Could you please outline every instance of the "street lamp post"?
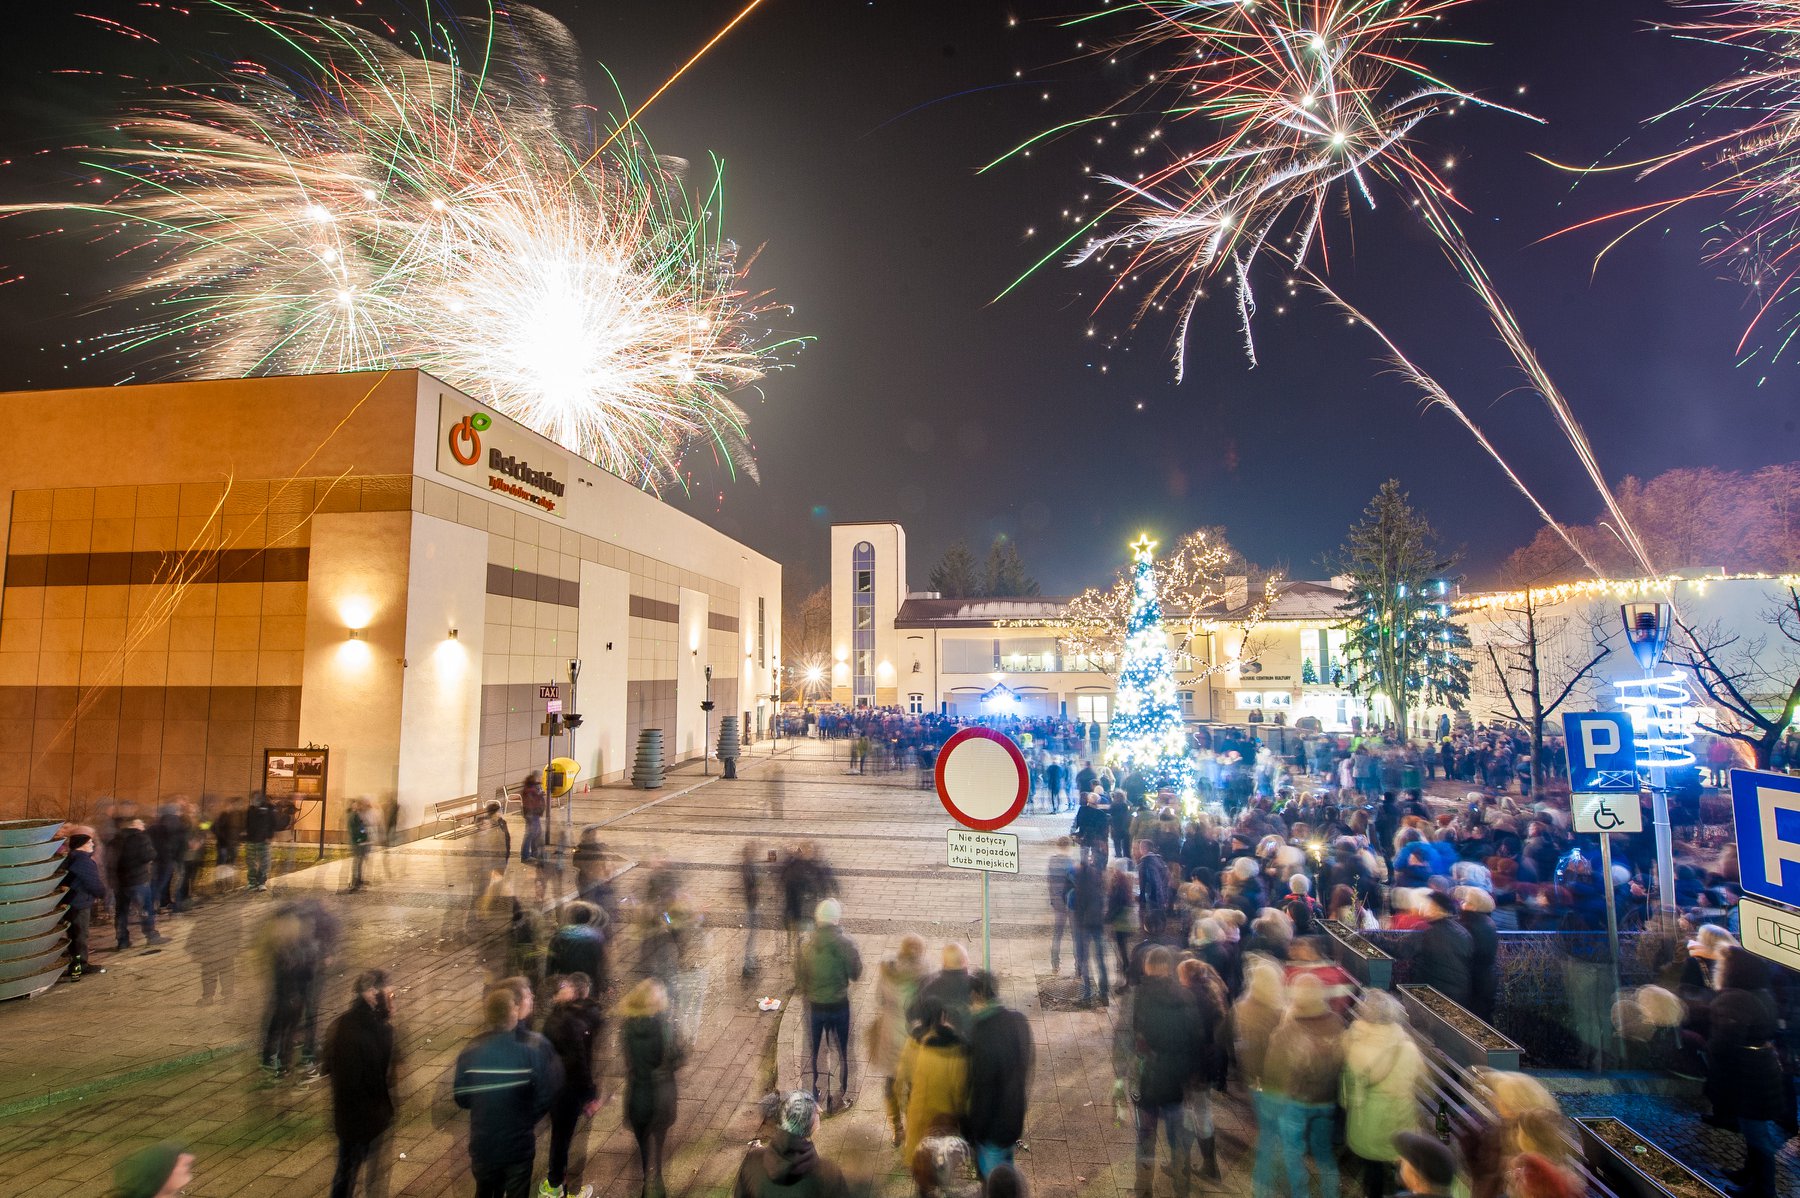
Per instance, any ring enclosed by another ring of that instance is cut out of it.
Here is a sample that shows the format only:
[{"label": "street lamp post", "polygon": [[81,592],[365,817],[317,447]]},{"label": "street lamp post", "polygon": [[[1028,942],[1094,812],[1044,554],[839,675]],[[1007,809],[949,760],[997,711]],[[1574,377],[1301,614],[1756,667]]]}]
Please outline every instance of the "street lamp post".
[{"label": "street lamp post", "polygon": [[1644,690],[1651,701],[1644,708],[1641,725],[1634,723],[1634,731],[1647,748],[1658,878],[1658,904],[1664,912],[1673,912],[1676,908],[1672,848],[1664,758],[1665,718],[1655,697],[1657,692],[1656,669],[1671,630],[1673,615],[1672,605],[1666,602],[1637,602],[1620,605],[1627,640],[1645,675]]},{"label": "street lamp post", "polygon": [[710,712],[715,708],[710,692],[710,685],[712,678],[712,667],[708,664],[704,669],[704,676],[706,687],[705,696],[700,706],[703,712],[703,735],[702,746],[703,776],[710,776]]}]

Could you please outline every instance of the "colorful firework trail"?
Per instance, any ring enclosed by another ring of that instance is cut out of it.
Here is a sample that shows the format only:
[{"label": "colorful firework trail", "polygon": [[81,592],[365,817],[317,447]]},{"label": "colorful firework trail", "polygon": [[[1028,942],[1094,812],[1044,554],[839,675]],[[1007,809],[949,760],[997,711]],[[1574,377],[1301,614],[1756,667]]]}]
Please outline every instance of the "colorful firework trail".
[{"label": "colorful firework trail", "polygon": [[[1247,351],[1254,361],[1252,272],[1265,249],[1295,264],[1325,250],[1323,218],[1341,183],[1373,208],[1381,184],[1408,201],[1423,193],[1450,200],[1449,186],[1408,139],[1418,124],[1469,103],[1515,113],[1446,84],[1406,55],[1417,46],[1444,42],[1434,31],[1443,13],[1470,0],[1139,0],[1131,6],[1083,19],[1089,21],[1127,12],[1143,19],[1126,46],[1165,51],[1172,65],[1158,72],[1148,106],[1170,122],[1198,121],[1218,131],[1213,141],[1174,157],[1138,182],[1106,176],[1121,193],[1117,201],[1045,257],[1039,266],[1074,246],[1074,264],[1126,254],[1118,275],[1153,278],[1140,310],[1168,301],[1180,312],[1174,346],[1177,379],[1184,370],[1188,325],[1207,282],[1227,274],[1237,296]],[[1068,129],[1118,116],[1109,112],[1054,129],[1015,148],[1005,158]]]},{"label": "colorful firework trail", "polygon": [[1753,314],[1738,344],[1739,354],[1765,350],[1771,360],[1785,356],[1800,333],[1800,172],[1800,0],[1670,0],[1690,18],[1662,23],[1657,28],[1681,38],[1710,43],[1734,52],[1742,65],[1733,73],[1650,120],[1651,126],[1686,124],[1682,146],[1648,161],[1591,169],[1636,170],[1645,179],[1677,163],[1699,163],[1712,175],[1711,181],[1693,191],[1585,222],[1577,227],[1629,218],[1629,227],[1602,250],[1602,255],[1633,231],[1684,205],[1700,200],[1722,202],[1725,210],[1703,249],[1704,260],[1720,267],[1748,289]]},{"label": "colorful firework trail", "polygon": [[[1183,378],[1190,321],[1208,283],[1222,277],[1234,290],[1246,351],[1254,363],[1255,272],[1265,255],[1276,258],[1291,288],[1303,278],[1376,333],[1401,373],[1460,420],[1571,549],[1587,558],[1451,396],[1398,351],[1395,343],[1327,284],[1327,211],[1341,200],[1373,208],[1391,198],[1422,217],[1475,292],[1515,362],[1540,393],[1635,554],[1644,560],[1644,549],[1618,507],[1585,435],[1460,233],[1453,191],[1413,139],[1421,123],[1470,105],[1534,119],[1444,82],[1416,59],[1420,47],[1465,44],[1442,33],[1444,16],[1471,0],[1137,0],[1079,23],[1132,14],[1141,21],[1124,45],[1159,53],[1161,65],[1139,106],[1173,130],[1199,119],[1212,138],[1194,150],[1171,149],[1169,161],[1135,182],[1108,176],[1118,198],[1032,267],[1066,256],[1072,266],[1123,255],[1102,305],[1129,279],[1148,280],[1136,317],[1173,307],[1175,378]],[[1111,111],[1055,128],[1017,147],[999,161],[1070,129],[1120,116]]]},{"label": "colorful firework trail", "polygon": [[348,23],[264,4],[255,10],[212,0],[286,48],[276,62],[236,61],[206,86],[165,88],[156,104],[118,122],[125,141],[89,150],[89,164],[123,184],[107,203],[16,205],[4,211],[72,214],[129,241],[127,259],[144,265],[121,299],[145,306],[148,321],[110,337],[109,350],[148,358],[166,377],[298,373],[415,366],[433,372],[613,472],[651,490],[683,484],[691,455],[708,450],[730,471],[755,474],[743,410],[732,396],[762,379],[798,341],[777,339],[762,325],[772,306],[743,286],[748,263],[721,231],[724,200],[718,163],[691,193],[682,161],[654,156],[634,129],[595,129],[600,114],[581,87],[576,48],[563,26],[528,6],[493,7],[483,23],[426,22],[407,44]]}]

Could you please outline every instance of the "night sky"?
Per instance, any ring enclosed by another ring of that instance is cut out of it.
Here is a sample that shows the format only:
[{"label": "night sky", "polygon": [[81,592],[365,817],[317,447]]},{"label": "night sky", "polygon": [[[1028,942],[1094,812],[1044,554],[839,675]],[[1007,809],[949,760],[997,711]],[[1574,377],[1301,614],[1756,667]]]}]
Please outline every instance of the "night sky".
[{"label": "night sky", "polygon": [[[1477,581],[1534,532],[1535,517],[1461,427],[1381,370],[1372,338],[1310,298],[1277,315],[1279,277],[1261,277],[1260,366],[1248,368],[1229,299],[1218,294],[1195,322],[1186,383],[1174,385],[1166,323],[1127,329],[1124,306],[1089,317],[1101,271],[1050,266],[998,304],[992,298],[1048,249],[1097,172],[1141,170],[1129,121],[1101,146],[1073,139],[979,177],[976,168],[1041,129],[1097,110],[1166,61],[1079,56],[1074,34],[1054,22],[1074,6],[970,0],[769,0],[644,117],[659,152],[726,160],[728,234],[760,251],[750,281],[796,309],[784,329],[818,338],[750,404],[763,482],[731,481],[701,461],[691,495],[674,502],[820,582],[831,520],[897,520],[908,528],[915,589],[950,540],[1011,536],[1048,594],[1103,581],[1141,527],[1171,537],[1200,524],[1224,524],[1247,556],[1313,576],[1383,478],[1399,476]],[[1487,0],[1457,12],[1453,31],[1494,45],[1446,48],[1426,59],[1455,84],[1546,117],[1546,127],[1473,108],[1424,127],[1433,161],[1449,160],[1472,241],[1587,428],[1610,478],[1697,464],[1747,469],[1800,457],[1793,402],[1800,366],[1736,366],[1744,294],[1699,260],[1711,211],[1694,209],[1644,230],[1591,272],[1604,232],[1538,240],[1581,219],[1686,190],[1692,175],[1638,183],[1623,174],[1580,185],[1530,156],[1578,163],[1667,149],[1676,129],[1642,131],[1637,123],[1734,67],[1731,54],[1644,30],[1670,10],[1653,0]],[[1329,227],[1334,282],[1454,392],[1559,517],[1586,523],[1600,506],[1539,400],[1521,390],[1478,307],[1418,223],[1395,201],[1370,212],[1359,199]],[[81,139],[125,93],[119,83],[51,74],[65,66],[159,77],[175,59],[39,5],[11,17],[0,66],[0,199],[72,193],[64,160],[34,152]],[[23,222],[0,226],[0,285],[0,389],[109,383],[124,375],[121,360],[85,361],[73,338],[121,317],[81,315],[112,277],[102,252],[73,242],[27,241]],[[741,6],[739,0],[546,0],[634,101],[646,95]],[[90,0],[85,11],[129,17],[134,5]]]}]

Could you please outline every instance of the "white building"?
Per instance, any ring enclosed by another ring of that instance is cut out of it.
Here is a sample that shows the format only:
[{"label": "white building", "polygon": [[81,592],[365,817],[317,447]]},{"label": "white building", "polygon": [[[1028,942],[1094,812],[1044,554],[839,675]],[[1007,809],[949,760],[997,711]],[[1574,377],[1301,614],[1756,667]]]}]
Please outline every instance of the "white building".
[{"label": "white building", "polygon": [[[1016,715],[1108,722],[1115,686],[1105,660],[1095,663],[1063,651],[1055,625],[1069,600],[1055,597],[952,599],[908,589],[905,529],[894,523],[834,524],[831,535],[832,646],[831,699],[846,706],[892,707],[961,716]],[[1283,584],[1276,601],[1251,634],[1246,655],[1243,616],[1249,604],[1241,578],[1227,601],[1186,646],[1178,646],[1177,679],[1184,716],[1195,722],[1243,723],[1253,718],[1290,723],[1310,715],[1326,729],[1347,729],[1366,709],[1340,685],[1344,635],[1331,627],[1346,592],[1329,582],[1294,581]]]}]

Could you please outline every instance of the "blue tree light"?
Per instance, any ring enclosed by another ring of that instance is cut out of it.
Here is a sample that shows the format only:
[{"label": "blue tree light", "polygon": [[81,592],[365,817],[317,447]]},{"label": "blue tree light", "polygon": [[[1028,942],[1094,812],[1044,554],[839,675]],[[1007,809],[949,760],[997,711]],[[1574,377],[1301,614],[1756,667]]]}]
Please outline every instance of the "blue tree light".
[{"label": "blue tree light", "polygon": [[1107,760],[1116,767],[1138,772],[1155,788],[1173,790],[1188,804],[1195,794],[1195,776],[1189,752],[1187,732],[1180,713],[1171,653],[1153,569],[1155,543],[1145,535],[1131,546],[1134,555],[1133,592],[1116,692],[1116,708],[1108,729]]}]

